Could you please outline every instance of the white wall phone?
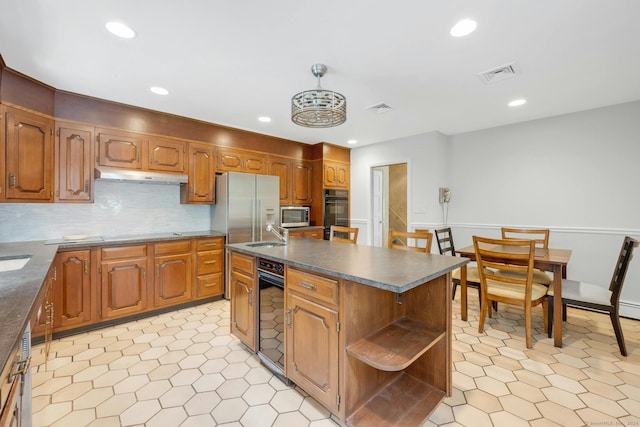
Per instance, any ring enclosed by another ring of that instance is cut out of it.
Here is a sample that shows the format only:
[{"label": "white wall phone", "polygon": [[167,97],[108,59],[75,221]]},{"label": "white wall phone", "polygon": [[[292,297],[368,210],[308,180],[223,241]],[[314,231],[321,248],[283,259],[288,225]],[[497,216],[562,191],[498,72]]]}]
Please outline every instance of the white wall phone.
[{"label": "white wall phone", "polygon": [[449,203],[451,198],[451,190],[448,188],[444,187],[440,187],[439,190],[439,203]]}]

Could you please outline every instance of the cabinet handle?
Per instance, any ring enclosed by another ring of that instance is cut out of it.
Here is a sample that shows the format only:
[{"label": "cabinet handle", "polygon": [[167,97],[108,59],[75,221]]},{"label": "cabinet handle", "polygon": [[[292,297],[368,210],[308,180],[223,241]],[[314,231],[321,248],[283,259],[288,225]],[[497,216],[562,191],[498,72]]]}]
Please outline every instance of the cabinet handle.
[{"label": "cabinet handle", "polygon": [[138,149],[136,152],[136,161],[139,162],[140,160],[140,152]]},{"label": "cabinet handle", "polygon": [[89,192],[89,180],[85,180],[84,185],[84,192],[87,193]]},{"label": "cabinet handle", "polygon": [[31,360],[31,356],[28,356],[28,357],[17,362],[17,365],[23,364],[22,368],[18,368],[15,373],[15,375],[25,375],[27,372],[30,366]]},{"label": "cabinet handle", "polygon": [[86,258],[84,261],[83,259],[84,273],[88,273],[88,261]]},{"label": "cabinet handle", "polygon": [[143,280],[144,279],[146,279],[146,268],[142,267],[141,270]]},{"label": "cabinet handle", "polygon": [[314,291],[317,289],[316,285],[310,284],[303,282],[302,283],[301,281],[300,286],[306,289]]},{"label": "cabinet handle", "polygon": [[291,328],[291,309],[287,309],[286,312],[286,319],[285,323],[286,327]]},{"label": "cabinet handle", "polygon": [[249,290],[248,293],[248,305],[252,306],[252,295],[253,291],[251,290]]},{"label": "cabinet handle", "polygon": [[9,174],[9,188],[15,188],[16,184],[16,179],[14,174]]},{"label": "cabinet handle", "polygon": [[211,243],[206,243],[203,245],[208,247],[211,246],[217,246],[218,244],[217,242],[213,242]]},{"label": "cabinet handle", "polygon": [[204,261],[204,264],[214,264],[218,261],[214,260],[210,260],[208,261]]}]

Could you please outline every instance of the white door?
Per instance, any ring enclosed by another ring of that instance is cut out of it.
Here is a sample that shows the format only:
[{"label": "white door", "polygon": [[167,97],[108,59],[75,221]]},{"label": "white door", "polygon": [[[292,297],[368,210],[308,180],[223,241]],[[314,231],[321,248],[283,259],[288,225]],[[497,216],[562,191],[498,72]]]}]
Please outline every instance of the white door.
[{"label": "white door", "polygon": [[373,169],[373,237],[373,246],[379,247],[383,247],[383,237],[384,203],[383,178],[383,171],[379,169]]}]

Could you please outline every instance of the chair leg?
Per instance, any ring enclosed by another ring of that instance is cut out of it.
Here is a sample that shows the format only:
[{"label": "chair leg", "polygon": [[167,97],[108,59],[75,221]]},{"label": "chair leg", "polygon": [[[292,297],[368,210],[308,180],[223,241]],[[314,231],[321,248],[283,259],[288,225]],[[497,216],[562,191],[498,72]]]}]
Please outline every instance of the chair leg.
[{"label": "chair leg", "polygon": [[542,303],[543,315],[543,324],[544,329],[548,331],[550,330],[549,321],[549,311],[547,306],[548,304],[548,299],[544,299]]},{"label": "chair leg", "polygon": [[548,338],[552,338],[552,333],[554,317],[553,313],[554,309],[554,305],[553,296],[548,296],[547,299],[547,311],[548,323],[547,328],[548,334]]},{"label": "chair leg", "polygon": [[480,316],[478,330],[479,333],[482,333],[484,329],[484,325],[487,308],[487,302],[486,298],[480,300]]},{"label": "chair leg", "polygon": [[455,298],[457,288],[458,284],[458,283],[454,281],[453,284],[452,296],[452,300],[456,299]]},{"label": "chair leg", "polygon": [[617,310],[616,310],[609,313],[615,333],[619,348],[622,355],[626,357],[627,355],[626,347],[622,330]]},{"label": "chair leg", "polygon": [[532,348],[532,338],[531,315],[531,304],[529,303],[525,303],[524,312],[525,310],[525,325],[526,343],[526,347],[528,348]]},{"label": "chair leg", "polygon": [[568,305],[564,304],[562,306],[562,315],[563,321],[565,321],[566,323],[567,317],[567,306]]}]

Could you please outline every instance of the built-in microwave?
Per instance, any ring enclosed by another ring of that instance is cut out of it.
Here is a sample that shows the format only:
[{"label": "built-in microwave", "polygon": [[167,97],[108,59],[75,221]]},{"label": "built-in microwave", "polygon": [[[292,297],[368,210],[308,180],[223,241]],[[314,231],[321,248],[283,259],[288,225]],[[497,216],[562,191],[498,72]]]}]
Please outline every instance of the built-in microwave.
[{"label": "built-in microwave", "polygon": [[280,209],[281,227],[294,227],[309,226],[310,207],[301,206],[281,206]]}]

